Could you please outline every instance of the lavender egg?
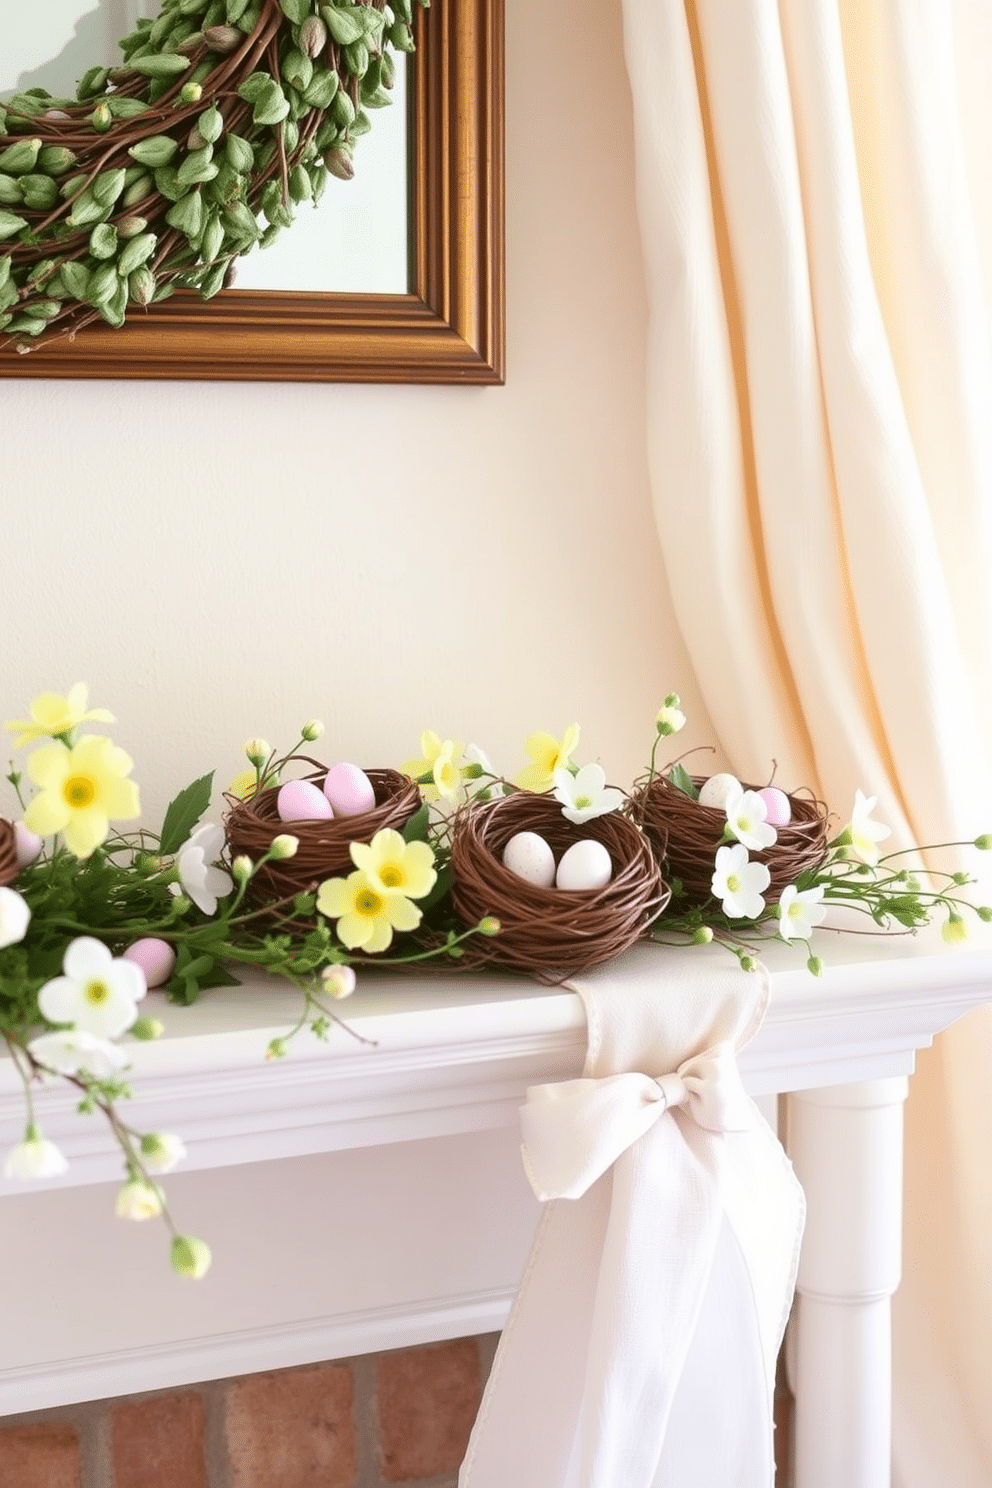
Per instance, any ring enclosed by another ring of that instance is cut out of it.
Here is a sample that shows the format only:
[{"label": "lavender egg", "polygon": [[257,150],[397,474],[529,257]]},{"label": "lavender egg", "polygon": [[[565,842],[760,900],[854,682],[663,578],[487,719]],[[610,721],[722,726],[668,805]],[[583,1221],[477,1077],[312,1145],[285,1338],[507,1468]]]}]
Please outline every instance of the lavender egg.
[{"label": "lavender egg", "polygon": [[361,814],[372,809],[376,803],[374,788],[366,773],[354,764],[343,762],[335,765],[328,771],[323,787],[324,794],[337,816],[347,817]]},{"label": "lavender egg", "polygon": [[123,952],[123,958],[139,967],[144,972],[147,988],[153,988],[164,985],[172,975],[176,962],[176,955],[171,945],[160,939],[148,936],[135,942]]},{"label": "lavender egg", "polygon": [[778,827],[788,825],[792,818],[791,804],[786,793],[775,787],[767,787],[759,790],[758,794],[765,804],[766,808],[766,821],[773,826]]},{"label": "lavender egg", "polygon": [[334,817],[334,810],[319,787],[307,780],[292,780],[280,787],[277,798],[277,809],[280,820],[286,822],[325,819]]}]

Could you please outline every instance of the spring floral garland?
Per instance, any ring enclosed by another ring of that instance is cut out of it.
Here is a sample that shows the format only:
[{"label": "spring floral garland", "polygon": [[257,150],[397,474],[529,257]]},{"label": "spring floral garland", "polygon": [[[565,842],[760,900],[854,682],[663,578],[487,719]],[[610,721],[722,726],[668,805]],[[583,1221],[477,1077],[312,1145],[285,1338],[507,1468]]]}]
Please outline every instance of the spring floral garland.
[{"label": "spring floral garland", "polygon": [[[212,772],[183,789],[168,806],[159,831],[119,829],[141,815],[131,757],[97,728],[115,721],[106,709],[88,707],[87,688],[79,683],[65,696],[44,693],[32,702],[28,718],[4,724],[27,761],[7,774],[20,811],[15,821],[0,820],[0,1031],[23,1086],[26,1114],[23,1138],[5,1154],[5,1177],[28,1180],[59,1176],[68,1164],[42,1131],[34,1110],[34,1088],[45,1079],[60,1078],[78,1091],[81,1113],[101,1112],[121,1150],[124,1172],[115,1212],[127,1220],[161,1217],[169,1229],[171,1264],[182,1276],[201,1277],[210,1265],[209,1246],[174,1223],[160,1179],[186,1155],[178,1134],[136,1131],[122,1116],[120,1106],[130,1095],[127,1039],[155,1039],[163,1025],[142,1010],[148,986],[160,987],[172,1002],[189,1005],[207,988],[238,984],[237,967],[255,966],[292,983],[302,995],[296,1026],[269,1044],[268,1058],[285,1058],[293,1038],[305,1030],[324,1040],[341,1021],[336,1006],[356,988],[355,966],[371,957],[384,966],[439,959],[458,965],[473,937],[499,937],[499,921],[488,914],[472,925],[460,924],[452,909],[451,843],[462,811],[518,790],[548,794],[576,827],[618,810],[637,818],[638,798],[609,785],[601,765],[575,763],[581,730],[573,723],[561,738],[538,732],[525,742],[529,761],[512,784],[498,775],[482,749],[424,732],[419,753],[400,768],[417,786],[422,803],[399,831],[388,827],[361,841],[360,816],[349,849],[353,869],[278,899],[257,894],[259,871],[297,855],[298,836],[277,831],[258,857],[229,853],[224,826],[203,820],[212,800]],[[992,908],[972,906],[961,892],[974,880],[960,871],[922,875],[879,849],[889,830],[873,816],[875,801],[858,791],[850,821],[826,844],[820,859],[770,900],[768,867],[756,858],[776,845],[775,791],[754,791],[721,774],[723,838],[714,851],[708,897],[687,904],[680,885],[647,933],[658,943],[723,944],[750,971],[762,940],[772,937],[802,947],[811,973],[824,969],[808,943],[833,903],[859,909],[878,928],[916,929],[940,913],[947,943],[965,938],[967,911],[992,921]],[[321,738],[323,725],[311,719],[290,751],[281,755],[260,738],[245,744],[249,767],[228,787],[228,800],[250,799],[283,781],[299,749]],[[644,791],[656,781],[658,747],[686,724],[676,694],[660,708]],[[666,783],[694,803],[702,792],[678,760],[663,773]],[[982,835],[972,845],[990,849],[992,836]]]}]

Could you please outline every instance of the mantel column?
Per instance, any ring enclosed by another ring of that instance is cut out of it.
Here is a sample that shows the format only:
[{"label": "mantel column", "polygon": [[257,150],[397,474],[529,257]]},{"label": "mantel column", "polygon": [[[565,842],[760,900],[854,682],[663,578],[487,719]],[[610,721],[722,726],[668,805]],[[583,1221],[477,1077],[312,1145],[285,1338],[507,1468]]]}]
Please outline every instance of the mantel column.
[{"label": "mantel column", "polygon": [[788,1139],[790,1154],[807,1197],[808,1215],[797,1284],[795,1488],[891,1488],[891,1299],[901,1278],[903,1109],[909,1082],[901,1076],[793,1094],[789,1101]]}]

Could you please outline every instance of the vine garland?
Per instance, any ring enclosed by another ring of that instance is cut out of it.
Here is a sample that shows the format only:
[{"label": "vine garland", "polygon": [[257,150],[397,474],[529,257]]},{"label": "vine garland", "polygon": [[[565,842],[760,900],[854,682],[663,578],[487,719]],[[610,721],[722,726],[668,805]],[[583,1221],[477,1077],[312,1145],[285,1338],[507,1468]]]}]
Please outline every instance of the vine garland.
[{"label": "vine garland", "polygon": [[39,87],[0,101],[0,333],[27,353],[45,332],[71,335],[98,318],[119,329],[132,309],[167,299],[177,288],[196,290],[205,300],[232,282],[236,260],[257,245],[264,247],[292,222],[296,206],[320,200],[329,174],[350,180],[354,141],[371,127],[367,111],[389,103],[395,65],[392,53],[413,51],[413,8],[430,0],[372,0],[327,4],[314,0],[164,0],[157,19],[142,19],[120,45],[125,60],[119,68],[93,67],[79,80],[76,99],[59,99]]}]

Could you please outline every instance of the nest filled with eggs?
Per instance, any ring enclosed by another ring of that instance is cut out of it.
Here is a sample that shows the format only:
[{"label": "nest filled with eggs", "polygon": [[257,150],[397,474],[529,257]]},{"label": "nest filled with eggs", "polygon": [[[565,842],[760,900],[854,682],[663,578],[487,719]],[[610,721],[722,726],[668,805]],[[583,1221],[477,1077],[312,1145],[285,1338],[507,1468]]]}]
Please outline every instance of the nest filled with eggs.
[{"label": "nest filled with eggs", "polygon": [[[552,796],[519,791],[502,798],[465,807],[457,816],[451,845],[452,903],[458,918],[468,926],[491,914],[500,920],[500,934],[472,942],[476,954],[484,950],[488,962],[551,980],[612,959],[642,936],[664,908],[670,894],[648,842],[633,821],[614,810],[577,826],[563,816],[561,803]],[[503,863],[508,844],[523,834],[535,834],[550,851],[550,860],[537,843],[525,841],[521,866],[532,868],[531,878],[541,879],[543,866],[561,882],[594,882],[608,869],[609,879],[593,887],[565,888],[524,878]]]},{"label": "nest filled with eggs", "polygon": [[[710,900],[717,848],[725,844],[726,811],[722,807],[703,805],[661,774],[635,788],[628,807],[632,818],[642,826],[668,881],[682,885],[677,905],[682,908],[702,905]],[[818,867],[827,855],[827,806],[807,791],[780,794],[788,801],[789,821],[776,826],[777,840],[767,849],[749,852],[750,860],[762,863],[769,869],[770,882],[764,898],[778,900],[783,890],[804,872]],[[706,784],[707,776],[691,776],[697,791]],[[762,787],[742,783],[744,791],[761,791]]]},{"label": "nest filled with eggs", "polygon": [[[267,863],[253,876],[249,893],[254,902],[286,898],[310,890],[327,877],[346,876],[355,869],[349,851],[351,842],[369,842],[379,830],[390,828],[399,831],[421,806],[421,794],[415,782],[397,770],[387,768],[359,771],[355,766],[328,766],[298,755],[293,759],[315,767],[299,780],[267,787],[245,800],[233,800],[224,825],[231,858],[244,853],[254,861],[262,857],[278,834],[290,834],[299,840],[295,856]],[[324,786],[329,773],[345,770],[354,774],[345,776],[337,799],[347,798],[349,815],[338,810],[333,816],[290,818],[280,813],[280,795],[288,786],[309,788],[308,793],[297,789],[302,809],[313,810],[306,796],[324,795]],[[372,792],[365,804],[361,777],[367,780]]]},{"label": "nest filled with eggs", "polygon": [[16,834],[12,823],[4,819],[0,819],[0,888],[9,885],[17,878],[19,869],[18,864]]}]

